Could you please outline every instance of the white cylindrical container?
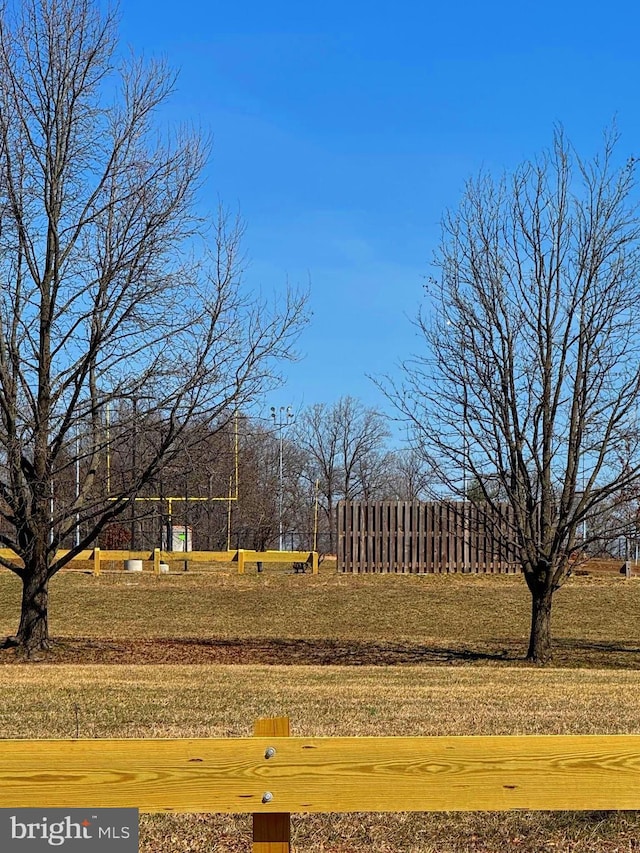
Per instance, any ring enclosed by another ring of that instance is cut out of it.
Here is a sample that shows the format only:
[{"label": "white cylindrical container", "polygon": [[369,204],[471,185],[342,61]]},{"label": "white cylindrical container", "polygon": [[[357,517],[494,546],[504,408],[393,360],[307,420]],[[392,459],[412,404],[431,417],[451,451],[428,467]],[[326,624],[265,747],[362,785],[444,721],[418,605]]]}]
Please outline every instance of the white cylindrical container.
[{"label": "white cylindrical container", "polygon": [[160,574],[164,574],[169,573],[169,567],[168,563],[160,562],[159,567],[159,572]]},{"label": "white cylindrical container", "polygon": [[139,559],[128,559],[130,560],[125,560],[124,567],[126,571],[133,572],[143,572],[143,561]]}]

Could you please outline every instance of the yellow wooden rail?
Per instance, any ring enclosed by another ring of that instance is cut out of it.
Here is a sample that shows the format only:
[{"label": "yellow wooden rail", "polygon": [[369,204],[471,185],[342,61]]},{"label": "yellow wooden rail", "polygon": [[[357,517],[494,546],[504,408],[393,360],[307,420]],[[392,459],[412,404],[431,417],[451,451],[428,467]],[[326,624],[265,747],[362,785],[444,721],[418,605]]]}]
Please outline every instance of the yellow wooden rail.
[{"label": "yellow wooden rail", "polygon": [[[451,811],[530,809],[594,810],[640,809],[640,736],[372,737],[195,739],[173,740],[0,740],[0,807],[137,807],[144,812],[221,812],[225,813]],[[266,759],[269,748],[276,752]]]},{"label": "yellow wooden rail", "polygon": [[238,574],[244,573],[244,567],[246,562],[261,562],[266,563],[289,562],[303,563],[311,566],[313,575],[318,573],[318,553],[314,551],[278,551],[272,550],[259,552],[259,551],[240,549],[234,553],[233,560],[238,562]]},{"label": "yellow wooden rail", "polygon": [[[227,551],[163,551],[157,548],[152,551],[146,550],[135,551],[104,549],[97,548],[82,551],[70,562],[93,562],[93,574],[99,575],[103,563],[108,561],[123,562],[127,560],[140,560],[151,563],[156,574],[160,574],[160,563],[165,562],[186,560],[191,563],[236,562],[239,574],[244,574],[246,562],[274,563],[278,562],[303,563],[311,567],[313,575],[318,573],[318,553],[314,551],[266,551],[262,552],[242,549]],[[0,549],[0,557],[22,566],[20,558],[10,549]],[[59,557],[68,554],[68,550],[59,550],[55,556]]]},{"label": "yellow wooden rail", "polygon": [[136,807],[143,812],[196,812],[253,813],[253,853],[288,853],[291,812],[413,811],[588,810],[640,809],[640,735],[481,736],[437,737],[287,737],[289,718],[256,721],[254,738],[159,740],[0,740],[0,808]]}]

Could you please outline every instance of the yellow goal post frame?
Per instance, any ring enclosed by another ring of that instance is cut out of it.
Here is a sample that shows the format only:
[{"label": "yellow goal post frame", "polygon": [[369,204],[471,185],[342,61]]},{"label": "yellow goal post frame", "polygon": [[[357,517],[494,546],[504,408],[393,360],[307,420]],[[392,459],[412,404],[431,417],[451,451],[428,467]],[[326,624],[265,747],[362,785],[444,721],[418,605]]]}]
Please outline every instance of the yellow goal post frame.
[{"label": "yellow goal post frame", "polygon": [[[226,496],[206,497],[189,497],[183,496],[179,497],[175,496],[167,497],[154,496],[144,497],[137,497],[133,500],[140,501],[187,501],[238,501],[239,487],[239,443],[238,420],[238,412],[234,412],[234,476],[229,478],[229,492]],[[107,449],[106,460],[107,474],[106,479],[107,491],[107,495],[110,495],[111,489],[111,457],[109,433],[109,421],[107,418]],[[235,480],[235,489],[232,488],[232,480]],[[115,500],[118,498],[109,498]]]},{"label": "yellow goal post frame", "polygon": [[[234,476],[229,476],[229,493],[225,496],[138,496],[133,498],[133,502],[167,502],[168,527],[173,527],[173,502],[227,502],[228,506],[227,513],[227,551],[230,551],[231,523],[231,507],[233,502],[237,502],[239,498],[239,450],[238,411],[234,412]],[[109,414],[107,409],[107,454],[106,458],[107,470],[107,496],[109,496],[111,488],[111,457],[109,433]],[[110,497],[108,499],[114,501],[119,499]],[[235,489],[232,487],[235,478]]]}]

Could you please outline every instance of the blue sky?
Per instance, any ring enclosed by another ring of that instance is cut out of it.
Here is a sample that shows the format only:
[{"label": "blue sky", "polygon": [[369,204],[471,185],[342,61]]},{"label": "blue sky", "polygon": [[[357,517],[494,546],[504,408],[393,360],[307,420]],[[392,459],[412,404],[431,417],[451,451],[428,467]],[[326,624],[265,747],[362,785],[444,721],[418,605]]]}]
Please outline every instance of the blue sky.
[{"label": "blue sky", "polygon": [[247,223],[248,283],[269,291],[289,282],[311,285],[311,322],[299,347],[305,358],[286,369],[287,383],[265,403],[298,407],[350,394],[373,406],[388,410],[387,402],[367,376],[395,372],[398,361],[420,347],[410,320],[420,304],[444,209],[455,207],[466,179],[482,168],[497,172],[510,169],[548,144],[555,124],[561,122],[578,150],[587,157],[598,149],[603,130],[615,116],[624,153],[640,154],[640,7],[630,2],[451,3],[407,2],[236,2],[128,0],[121,5],[121,38],[138,52],[164,56],[181,72],[176,93],[162,117],[171,121],[192,121],[214,134],[214,148],[204,193],[214,208],[218,197],[233,208],[238,207]]}]

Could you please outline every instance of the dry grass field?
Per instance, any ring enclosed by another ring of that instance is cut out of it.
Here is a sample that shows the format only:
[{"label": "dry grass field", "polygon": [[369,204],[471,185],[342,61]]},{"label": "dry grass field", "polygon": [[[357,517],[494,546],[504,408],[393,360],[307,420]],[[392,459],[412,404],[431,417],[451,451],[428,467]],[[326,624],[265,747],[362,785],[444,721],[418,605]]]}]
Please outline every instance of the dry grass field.
[{"label": "dry grass field", "polygon": [[[614,574],[573,578],[557,595],[553,624],[558,648],[553,668],[539,669],[523,664],[530,603],[523,578],[494,576],[336,576],[325,563],[317,577],[272,571],[241,576],[221,572],[172,574],[168,576],[106,574],[98,578],[78,573],[61,574],[51,584],[51,633],[60,640],[49,662],[30,664],[17,663],[10,652],[0,654],[0,736],[5,737],[118,737],[247,736],[258,716],[289,714],[294,735],[377,735],[640,732],[640,579],[625,580]],[[636,813],[510,813],[294,816],[293,849],[313,853],[415,853],[479,851],[602,851],[609,853],[640,851],[640,815]],[[200,816],[142,816],[140,849],[146,853],[249,851],[248,817]],[[0,573],[0,633],[11,633],[16,627],[19,587],[14,577]]]}]

